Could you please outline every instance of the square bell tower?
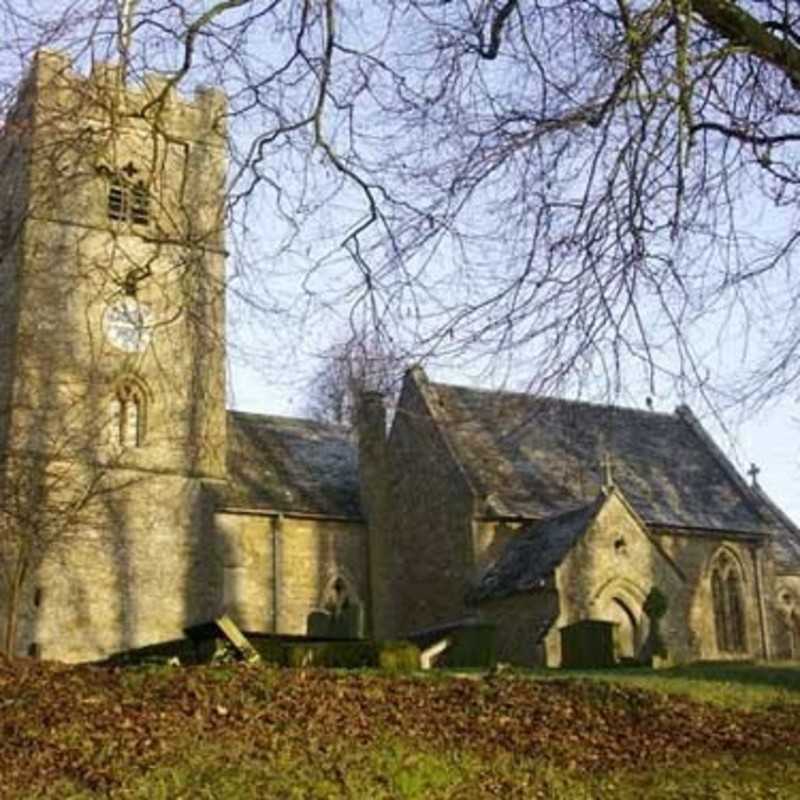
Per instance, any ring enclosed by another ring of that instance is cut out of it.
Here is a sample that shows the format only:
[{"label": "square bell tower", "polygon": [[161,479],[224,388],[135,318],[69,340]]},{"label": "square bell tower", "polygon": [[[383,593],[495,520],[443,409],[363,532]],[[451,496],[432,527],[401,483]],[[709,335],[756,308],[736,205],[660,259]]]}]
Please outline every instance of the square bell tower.
[{"label": "square bell tower", "polygon": [[[226,450],[224,197],[226,170],[225,96],[216,89],[200,89],[191,101],[180,97],[168,79],[147,75],[140,87],[127,86],[118,67],[98,63],[87,77],[73,70],[65,54],[40,51],[0,134],[0,449],[6,505],[39,507],[41,520],[12,519],[17,549],[33,544],[26,586],[0,585],[0,603],[17,605],[13,625],[13,650],[80,661],[178,635],[185,625],[208,616],[216,601],[214,580],[209,575],[207,482],[224,479]],[[61,531],[49,518],[63,509]],[[26,534],[24,528],[38,527],[42,533]]]}]

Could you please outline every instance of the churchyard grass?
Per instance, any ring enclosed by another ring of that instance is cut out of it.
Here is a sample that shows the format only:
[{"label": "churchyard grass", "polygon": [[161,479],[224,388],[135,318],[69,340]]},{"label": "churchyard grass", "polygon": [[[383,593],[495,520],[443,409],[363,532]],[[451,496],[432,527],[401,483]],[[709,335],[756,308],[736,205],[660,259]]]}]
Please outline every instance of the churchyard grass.
[{"label": "churchyard grass", "polygon": [[800,664],[706,663],[655,670],[633,667],[607,670],[533,670],[526,672],[530,677],[542,679],[567,678],[617,682],[625,686],[636,687],[652,691],[685,695],[693,699],[726,707],[748,710],[768,708],[775,705],[800,704]]},{"label": "churchyard grass", "polygon": [[70,668],[24,661],[12,665],[0,660],[0,797],[18,800],[31,798],[149,800],[180,798],[227,800],[266,798],[460,798],[650,799],[717,798],[724,800],[800,798],[800,669],[795,666],[703,666],[661,671],[628,670],[572,673],[509,670],[495,676],[431,674],[386,675],[371,671],[300,670],[234,665],[219,667]]}]

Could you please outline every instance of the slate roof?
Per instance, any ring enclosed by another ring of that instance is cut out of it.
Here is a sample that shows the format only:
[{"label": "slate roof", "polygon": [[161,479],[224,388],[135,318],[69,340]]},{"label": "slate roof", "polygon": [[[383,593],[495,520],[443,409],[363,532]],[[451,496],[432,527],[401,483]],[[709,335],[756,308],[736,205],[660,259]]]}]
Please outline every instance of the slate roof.
[{"label": "slate roof", "polygon": [[476,603],[491,599],[498,599],[540,587],[562,561],[579,537],[585,532],[602,504],[604,497],[600,496],[596,501],[539,522],[530,523],[510,539],[498,558],[483,574],[475,587],[468,595],[467,602]]},{"label": "slate roof", "polygon": [[227,415],[228,452],[227,456],[228,482],[219,499],[220,505],[341,517],[360,518],[357,453],[356,448],[346,429],[309,420],[229,411]]},{"label": "slate roof", "polygon": [[766,526],[750,490],[685,407],[671,414],[514,393],[481,390],[422,381],[432,411],[477,494],[487,499],[486,516],[514,516],[543,519],[591,502],[602,488],[601,463],[606,452],[613,458],[613,480],[645,522],[658,526],[746,533],[764,532]]},{"label": "slate roof", "polygon": [[800,573],[800,531],[790,518],[778,507],[760,486],[756,485],[754,492],[760,504],[760,509],[762,513],[769,521],[776,533],[773,539],[773,552],[777,569],[781,573]]}]

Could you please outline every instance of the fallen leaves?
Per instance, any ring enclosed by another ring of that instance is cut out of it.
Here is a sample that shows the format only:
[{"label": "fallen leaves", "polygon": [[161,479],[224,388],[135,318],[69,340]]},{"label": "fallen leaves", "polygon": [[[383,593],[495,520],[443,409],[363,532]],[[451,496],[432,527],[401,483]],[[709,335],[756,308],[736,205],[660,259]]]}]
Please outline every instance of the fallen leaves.
[{"label": "fallen leaves", "polygon": [[66,774],[90,791],[108,791],[132,773],[179,759],[185,748],[213,740],[238,752],[269,753],[279,744],[308,753],[335,776],[340,748],[397,739],[445,750],[469,751],[483,757],[512,754],[534,757],[566,769],[602,771],[668,764],[693,758],[760,752],[800,752],[800,716],[791,708],[754,713],[730,710],[616,685],[572,680],[537,681],[516,677],[498,677],[490,680],[442,679],[337,673],[321,670],[282,670],[234,665],[221,668],[139,669],[58,666],[25,661],[0,663],[0,763],[8,796],[29,796]]}]

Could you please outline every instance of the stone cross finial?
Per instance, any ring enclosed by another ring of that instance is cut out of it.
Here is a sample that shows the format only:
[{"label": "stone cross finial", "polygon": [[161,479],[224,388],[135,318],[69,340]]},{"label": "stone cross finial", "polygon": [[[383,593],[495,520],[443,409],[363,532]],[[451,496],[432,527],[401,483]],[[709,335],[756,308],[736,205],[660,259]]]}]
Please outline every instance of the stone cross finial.
[{"label": "stone cross finial", "polygon": [[606,451],[601,460],[601,468],[603,479],[603,489],[609,489],[614,486],[613,471],[613,461],[609,452]]},{"label": "stone cross finial", "polygon": [[748,470],[748,474],[751,479],[751,486],[755,488],[759,486],[757,478],[761,470],[757,466],[756,464],[751,462],[750,469]]}]

